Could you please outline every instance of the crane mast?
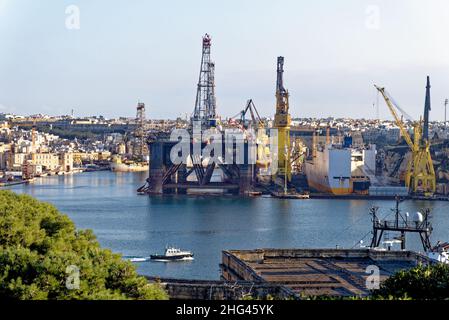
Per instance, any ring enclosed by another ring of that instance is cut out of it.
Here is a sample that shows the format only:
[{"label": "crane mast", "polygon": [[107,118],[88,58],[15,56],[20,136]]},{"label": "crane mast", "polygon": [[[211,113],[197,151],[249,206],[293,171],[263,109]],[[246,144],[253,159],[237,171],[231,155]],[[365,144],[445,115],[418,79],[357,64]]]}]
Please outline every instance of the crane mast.
[{"label": "crane mast", "polygon": [[274,120],[274,128],[278,130],[278,176],[282,176],[291,182],[291,164],[290,157],[291,153],[290,138],[291,117],[289,113],[289,93],[284,87],[283,77],[284,69],[283,70],[284,62],[284,57],[277,57],[277,73],[276,96],[276,112]]},{"label": "crane mast", "polygon": [[426,95],[425,99],[424,116],[423,134],[422,136],[423,142],[428,141],[429,139],[429,113],[431,109],[430,89],[431,88],[430,83],[430,78],[431,77],[427,76]]}]

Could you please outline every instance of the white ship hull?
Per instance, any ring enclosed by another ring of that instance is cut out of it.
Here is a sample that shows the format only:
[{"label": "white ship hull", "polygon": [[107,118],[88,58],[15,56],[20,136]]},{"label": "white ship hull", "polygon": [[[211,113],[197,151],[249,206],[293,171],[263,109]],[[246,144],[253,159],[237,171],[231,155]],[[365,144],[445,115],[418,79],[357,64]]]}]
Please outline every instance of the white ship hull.
[{"label": "white ship hull", "polygon": [[326,146],[322,151],[317,151],[314,160],[305,162],[305,172],[307,179],[310,188],[319,192],[337,195],[346,195],[354,192],[354,181],[369,181],[367,172],[373,172],[375,168],[375,147],[361,151],[349,148],[334,148],[330,146]]}]

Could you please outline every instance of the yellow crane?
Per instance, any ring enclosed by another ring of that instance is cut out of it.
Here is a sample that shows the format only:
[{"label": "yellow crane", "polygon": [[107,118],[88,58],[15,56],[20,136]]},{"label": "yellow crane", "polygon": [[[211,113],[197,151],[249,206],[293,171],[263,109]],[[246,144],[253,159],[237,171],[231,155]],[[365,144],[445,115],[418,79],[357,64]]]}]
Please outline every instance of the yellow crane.
[{"label": "yellow crane", "polygon": [[[243,130],[250,128],[246,126],[246,115],[249,111],[251,118],[252,123],[251,128],[255,134],[257,145],[257,152],[256,163],[257,167],[267,169],[270,164],[270,148],[268,147],[269,143],[269,138],[266,132],[265,124],[260,116],[258,111],[252,99],[248,99],[245,109],[240,112],[240,122]],[[237,115],[233,117],[234,119]]]},{"label": "yellow crane", "polygon": [[[404,115],[405,113],[394,101],[384,88],[379,87],[375,85],[375,87],[382,95],[387,105],[395,120],[396,124],[400,129],[401,134],[404,138],[411,151],[411,158],[407,165],[405,177],[405,185],[409,188],[409,192],[416,195],[432,196],[436,189],[436,177],[430,151],[430,144],[428,138],[429,137],[423,138],[423,131],[428,131],[428,124],[424,123],[424,130],[422,120],[413,122],[413,126],[414,130],[413,139],[411,138],[409,133],[406,129],[402,120],[397,113],[396,109],[400,110]],[[430,110],[430,100],[426,100],[426,111]],[[429,95],[430,85],[427,86],[427,98]]]},{"label": "yellow crane", "polygon": [[282,176],[285,181],[285,185],[289,181],[291,181],[291,154],[290,135],[291,117],[289,113],[289,92],[284,88],[283,81],[283,73],[284,57],[278,57],[277,62],[277,74],[276,97],[276,112],[274,120],[274,128],[278,130],[278,176]]}]

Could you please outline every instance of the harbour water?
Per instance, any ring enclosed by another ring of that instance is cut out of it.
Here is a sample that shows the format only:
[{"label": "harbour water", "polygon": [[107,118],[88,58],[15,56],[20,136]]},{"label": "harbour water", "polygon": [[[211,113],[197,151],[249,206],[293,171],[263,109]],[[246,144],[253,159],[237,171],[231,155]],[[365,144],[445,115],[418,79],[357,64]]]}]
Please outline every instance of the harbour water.
[{"label": "harbour water", "polygon": [[[219,279],[219,265],[223,249],[284,248],[334,248],[338,246],[342,248],[358,247],[361,238],[367,246],[370,240],[371,220],[368,209],[373,205],[380,207],[381,217],[389,213],[394,206],[394,201],[313,199],[302,200],[263,198],[164,196],[149,197],[136,195],[136,189],[144,183],[148,173],[144,172],[138,173],[91,172],[73,175],[39,178],[34,184],[13,186],[8,188],[18,193],[26,193],[54,205],[73,220],[78,228],[93,230],[102,246],[125,256],[146,257],[153,253],[162,252],[166,245],[174,245],[194,252],[196,260],[188,262],[146,262],[136,263],[141,274],[163,277],[198,279]],[[438,240],[449,241],[449,202],[438,202],[405,201],[400,208],[411,213],[426,207],[431,208],[434,231],[431,239],[433,244]],[[410,236],[407,240],[407,247],[416,250],[422,250],[418,236]]]}]

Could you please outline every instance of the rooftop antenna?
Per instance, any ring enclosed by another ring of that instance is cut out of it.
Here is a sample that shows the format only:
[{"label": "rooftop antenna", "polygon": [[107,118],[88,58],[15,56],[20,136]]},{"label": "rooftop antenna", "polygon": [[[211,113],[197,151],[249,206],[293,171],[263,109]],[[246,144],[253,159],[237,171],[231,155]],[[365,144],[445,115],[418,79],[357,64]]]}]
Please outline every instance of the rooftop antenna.
[{"label": "rooftop antenna", "polygon": [[402,200],[399,196],[396,196],[396,207],[392,210],[394,213],[394,219],[392,220],[380,219],[378,213],[378,207],[371,207],[370,212],[372,219],[373,228],[372,233],[373,235],[370,247],[373,248],[378,248],[381,244],[383,236],[388,234],[388,232],[399,233],[401,235],[395,239],[400,240],[401,246],[401,250],[406,250],[406,233],[417,233],[420,237],[423,248],[425,252],[432,251],[432,246],[430,242],[430,238],[433,228],[429,219],[430,215],[430,210],[426,209],[422,212],[417,212],[411,220],[411,222],[408,214],[402,215],[399,205]]},{"label": "rooftop antenna", "polygon": [[379,123],[380,123],[380,116],[379,101],[379,91],[377,91],[376,100],[376,116]]},{"label": "rooftop antenna", "polygon": [[379,107],[379,93],[376,89],[376,96],[375,100],[372,105],[375,110],[376,114],[376,119],[379,123],[380,122]]},{"label": "rooftop antenna", "polygon": [[447,129],[447,106],[449,103],[449,99],[446,98],[444,103],[445,109],[444,116],[445,132]]}]

